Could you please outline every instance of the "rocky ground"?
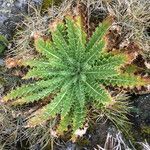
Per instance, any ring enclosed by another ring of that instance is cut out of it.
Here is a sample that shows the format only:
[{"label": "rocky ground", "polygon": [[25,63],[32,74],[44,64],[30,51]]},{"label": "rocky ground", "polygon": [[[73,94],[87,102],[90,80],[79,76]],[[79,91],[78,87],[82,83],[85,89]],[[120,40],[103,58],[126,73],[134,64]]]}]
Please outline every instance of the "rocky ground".
[{"label": "rocky ground", "polygon": [[23,19],[22,15],[26,15],[28,13],[28,9],[29,5],[28,7],[29,2],[35,4],[33,5],[40,6],[41,4],[41,0],[31,0],[33,1],[27,0],[10,0],[4,1],[6,0],[0,0],[0,34],[4,35],[7,39],[12,39],[12,38],[14,31],[15,28],[17,23],[21,22],[22,18]]}]

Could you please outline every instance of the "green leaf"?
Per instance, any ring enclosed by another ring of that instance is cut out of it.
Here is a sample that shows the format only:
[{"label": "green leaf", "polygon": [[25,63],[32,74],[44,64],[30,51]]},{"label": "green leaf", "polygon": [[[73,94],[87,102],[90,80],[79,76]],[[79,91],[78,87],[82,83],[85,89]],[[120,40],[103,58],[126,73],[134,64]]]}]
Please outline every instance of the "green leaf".
[{"label": "green leaf", "polygon": [[65,38],[64,27],[64,25],[62,24],[58,24],[58,25],[55,31],[53,32],[52,33],[52,38],[56,48],[61,54],[62,56],[63,57],[67,59],[69,63],[73,64],[74,63],[71,57],[70,58],[68,54],[69,50],[68,44]]},{"label": "green leaf", "polygon": [[111,68],[109,67],[114,68],[119,68],[121,66],[126,64],[126,62],[127,64],[129,59],[128,56],[125,54],[120,54],[114,55],[110,53],[106,54],[108,53],[101,53],[97,58],[97,59],[94,65],[97,66],[103,67],[102,66],[107,68],[107,67]]},{"label": "green leaf", "polygon": [[75,134],[76,130],[83,127],[83,123],[85,122],[86,113],[86,109],[85,108],[81,108],[78,104],[79,103],[75,103],[75,105],[73,115],[73,134]]},{"label": "green leaf", "polygon": [[102,66],[98,66],[100,67],[94,67],[88,71],[86,72],[87,76],[91,77],[92,79],[92,77],[98,80],[103,79],[107,79],[109,77],[113,77],[118,75],[118,73],[116,69],[112,68],[112,66],[107,67],[109,68]]},{"label": "green leaf", "polygon": [[64,62],[54,59],[50,59],[49,61],[46,61],[43,59],[38,58],[40,59],[26,60],[22,62],[22,65],[27,66],[38,68],[42,68],[40,69],[45,68],[50,68],[63,69],[64,67],[64,69],[68,68],[64,63]]},{"label": "green leaf", "polygon": [[61,116],[62,120],[67,114],[68,116],[68,112],[69,113],[72,106],[74,102],[74,97],[73,93],[74,95],[74,90],[73,89],[69,89],[68,93],[65,100],[64,100],[62,104]]},{"label": "green leaf", "polygon": [[86,112],[85,103],[86,99],[85,99],[84,84],[82,82],[78,82],[77,84],[76,93],[77,91],[76,96],[76,100],[74,106],[75,104],[73,115],[73,132],[74,134],[76,130],[82,127],[84,122],[85,122]]},{"label": "green leaf", "polygon": [[28,73],[24,76],[24,79],[37,78],[45,78],[43,79],[48,78],[50,78],[54,76],[59,76],[57,75],[62,76],[68,76],[72,74],[73,73],[69,71],[71,70],[65,70],[67,71],[61,70],[56,70],[58,69],[54,70],[56,69],[42,68],[32,68],[34,69],[30,69]]},{"label": "green leaf", "polygon": [[24,97],[32,93],[36,92],[36,93],[40,90],[59,83],[62,81],[62,78],[52,78],[54,79],[50,79],[45,81],[44,80],[38,81],[36,83],[25,85],[20,86],[22,87],[17,87],[17,88],[13,90],[4,97],[4,101],[6,101],[22,97]]},{"label": "green leaf", "polygon": [[63,132],[68,130],[68,125],[71,124],[72,119],[72,115],[71,112],[66,115],[64,116],[66,117],[61,118],[61,120],[57,129],[57,131],[59,134],[63,134]]},{"label": "green leaf", "polygon": [[69,53],[72,58],[76,53],[77,49],[77,43],[78,39],[75,32],[76,30],[74,24],[74,22],[69,18],[66,19],[67,33],[68,38],[69,48],[70,52]]},{"label": "green leaf", "polygon": [[61,60],[61,59],[58,54],[58,53],[54,48],[53,44],[50,42],[45,41],[41,38],[37,39],[35,41],[35,46],[37,51],[41,53],[48,58],[48,59],[53,58],[60,60]]},{"label": "green leaf", "polygon": [[35,93],[31,93],[31,94],[16,100],[11,104],[14,105],[20,105],[30,103],[34,103],[32,102],[38,101],[42,99],[43,99],[51,94],[51,92],[52,92],[57,89],[59,89],[57,88],[61,86],[60,85],[62,84],[58,83],[55,85],[51,84],[49,87],[45,88],[40,91],[38,91]]},{"label": "green leaf", "polygon": [[114,86],[122,86],[126,88],[129,87],[134,88],[132,87],[137,87],[146,85],[150,84],[150,80],[148,79],[144,79],[138,76],[136,76],[132,74],[133,75],[129,74],[131,75],[127,74],[123,74],[123,73],[117,76],[115,76],[101,81],[103,82],[107,85],[111,85],[110,84]]},{"label": "green leaf", "polygon": [[56,97],[52,100],[52,102],[48,104],[41,109],[36,112],[35,116],[30,119],[28,123],[29,126],[34,126],[38,124],[42,123],[49,119],[51,117],[53,117],[62,110],[62,104],[66,97],[67,93],[68,90],[70,86],[69,85],[71,84],[67,83],[69,84],[64,84],[60,93],[58,93]]},{"label": "green leaf", "polygon": [[80,81],[77,85],[76,93],[77,91],[76,95],[78,103],[79,103],[81,108],[82,108],[82,110],[85,105],[86,100],[85,93],[85,88],[83,83],[81,82]]},{"label": "green leaf", "polygon": [[[92,59],[92,62],[97,58],[96,55],[99,55],[103,48],[104,48],[105,44],[105,43],[103,40],[101,41],[93,46],[93,47],[87,54],[85,58],[86,59],[85,64],[86,66]],[[95,58],[95,59],[94,60],[94,58]]]},{"label": "green leaf", "polygon": [[94,46],[98,44],[96,43],[99,43],[100,39],[101,41],[103,37],[106,33],[110,26],[112,22],[111,22],[110,18],[106,18],[108,19],[104,19],[106,20],[102,22],[96,29],[89,41],[87,45],[87,51],[91,51],[89,50],[93,49]]},{"label": "green leaf", "polygon": [[51,67],[51,65],[49,61],[45,61],[44,59],[32,59],[30,60],[26,60],[22,62],[22,65],[27,66],[33,67],[37,67],[44,68]]},{"label": "green leaf", "polygon": [[102,104],[105,105],[112,100],[112,99],[109,93],[101,86],[96,82],[88,83],[90,82],[85,82],[86,86],[87,84],[87,90],[89,91],[87,91],[90,97],[91,96],[93,99],[94,97],[94,100],[98,101],[98,105]]}]

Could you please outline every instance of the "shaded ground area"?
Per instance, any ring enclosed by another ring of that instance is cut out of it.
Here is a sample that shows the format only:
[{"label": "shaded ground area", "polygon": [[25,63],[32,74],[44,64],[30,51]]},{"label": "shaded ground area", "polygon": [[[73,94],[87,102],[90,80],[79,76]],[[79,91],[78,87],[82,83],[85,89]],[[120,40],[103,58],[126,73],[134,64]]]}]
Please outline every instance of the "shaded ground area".
[{"label": "shaded ground area", "polygon": [[132,100],[134,107],[133,111],[135,111],[131,114],[133,115],[131,120],[133,119],[132,123],[133,122],[134,123],[133,127],[134,137],[137,140],[141,141],[147,139],[147,142],[150,143],[150,112],[149,114],[150,110],[150,94],[144,94],[146,95],[134,96],[133,96]]}]

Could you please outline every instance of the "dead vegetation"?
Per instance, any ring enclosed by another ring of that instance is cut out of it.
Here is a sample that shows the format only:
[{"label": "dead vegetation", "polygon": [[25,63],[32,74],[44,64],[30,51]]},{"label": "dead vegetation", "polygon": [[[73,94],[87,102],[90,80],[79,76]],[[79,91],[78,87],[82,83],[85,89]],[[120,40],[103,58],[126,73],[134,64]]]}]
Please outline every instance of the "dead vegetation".
[{"label": "dead vegetation", "polygon": [[115,17],[115,21],[116,25],[120,28],[120,34],[124,40],[124,42],[134,41],[135,42],[143,49],[143,55],[147,58],[149,59],[150,57],[149,55],[150,51],[149,52],[150,46],[150,37],[149,33],[150,27],[150,4],[149,0],[101,0],[80,0],[88,6],[88,14],[89,20],[94,16],[95,19],[101,19],[101,20],[108,14],[109,14]]},{"label": "dead vegetation", "polygon": [[124,140],[120,131],[117,131],[119,132],[115,135],[110,134],[112,133],[108,133],[107,136],[104,146],[105,147],[102,147],[98,145],[98,148],[94,150],[110,150],[108,149],[113,150],[122,150],[123,149],[128,150],[132,150],[132,149],[128,147],[128,146]]},{"label": "dead vegetation", "polygon": [[[81,0],[81,2],[85,4],[87,7],[88,16],[87,17],[87,22],[89,30],[92,30],[93,26],[98,23],[102,21],[108,14],[114,16],[117,28],[119,28],[120,32],[119,31],[120,37],[124,40],[119,44],[127,44],[131,41],[133,41],[137,43],[143,50],[143,56],[144,56],[149,59],[150,39],[149,33],[150,21],[150,15],[149,11],[150,5],[149,0],[144,0],[146,1],[141,0],[137,1],[138,0]],[[75,0],[66,0],[59,6],[52,5],[44,15],[42,14],[40,10],[37,10],[34,6],[30,5],[29,9],[32,9],[32,13],[23,17],[25,18],[21,25],[19,24],[17,27],[16,35],[14,37],[14,43],[13,48],[10,49],[9,54],[12,54],[18,57],[23,57],[23,58],[27,57],[27,58],[34,54],[34,48],[32,47],[33,41],[32,42],[33,35],[37,32],[40,34],[44,35],[48,35],[49,33],[49,22],[50,22],[57,18],[63,18],[64,14],[71,8],[72,9],[75,4]],[[93,22],[94,19],[94,24],[90,22]]]},{"label": "dead vegetation", "polygon": [[107,1],[107,9],[109,13],[116,17],[117,24],[119,24],[122,28],[122,30],[125,34],[125,39],[132,40],[139,44],[139,46],[143,49],[143,53],[145,54],[149,52],[150,46],[150,37],[148,32],[150,25],[150,5],[149,0],[138,0],[140,1],[134,0],[115,0],[109,3]]},{"label": "dead vegetation", "polygon": [[50,36],[49,33],[49,23],[53,21],[54,19],[59,18],[63,18],[65,12],[71,7],[72,3],[72,1],[68,1],[66,0],[59,6],[52,5],[47,11],[43,14],[40,9],[35,8],[35,6],[31,5],[29,5],[29,7],[30,13],[27,15],[23,15],[24,19],[22,22],[23,23],[18,23],[18,25],[16,27],[16,34],[14,35],[12,43],[13,43],[7,53],[7,57],[14,57],[17,59],[25,59],[30,58],[35,56],[35,53],[33,43],[33,39],[35,34]]}]

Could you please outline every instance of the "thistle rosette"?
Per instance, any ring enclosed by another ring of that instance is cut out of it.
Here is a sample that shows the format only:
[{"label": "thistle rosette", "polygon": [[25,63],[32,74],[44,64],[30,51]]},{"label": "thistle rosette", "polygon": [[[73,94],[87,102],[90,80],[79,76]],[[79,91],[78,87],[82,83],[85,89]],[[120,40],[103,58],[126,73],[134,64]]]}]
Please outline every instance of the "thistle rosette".
[{"label": "thistle rosette", "polygon": [[61,118],[58,129],[61,131],[67,130],[67,125],[72,125],[73,133],[78,129],[82,127],[85,121],[87,113],[87,106],[90,104],[100,109],[111,104],[112,98],[109,92],[105,89],[105,85],[109,85],[127,87],[143,86],[149,83],[149,80],[143,79],[137,76],[121,72],[121,67],[128,63],[130,57],[126,54],[116,54],[105,52],[105,42],[104,37],[111,24],[110,20],[106,20],[98,26],[92,36],[87,41],[87,35],[83,27],[81,18],[77,16],[73,18],[70,16],[66,16],[65,21],[59,22],[56,26],[56,28],[51,31],[52,40],[45,40],[41,37],[35,39],[35,44],[36,50],[43,55],[39,58],[23,62],[23,65],[31,67],[23,79],[28,79],[32,78],[36,81],[30,84],[24,85],[13,90],[4,97],[4,101],[13,100],[12,105],[21,105],[38,101],[43,101],[53,93],[53,98],[49,98],[49,103],[42,107],[41,109],[37,110],[32,118],[28,120],[28,126],[35,126],[42,123],[59,114]]}]

